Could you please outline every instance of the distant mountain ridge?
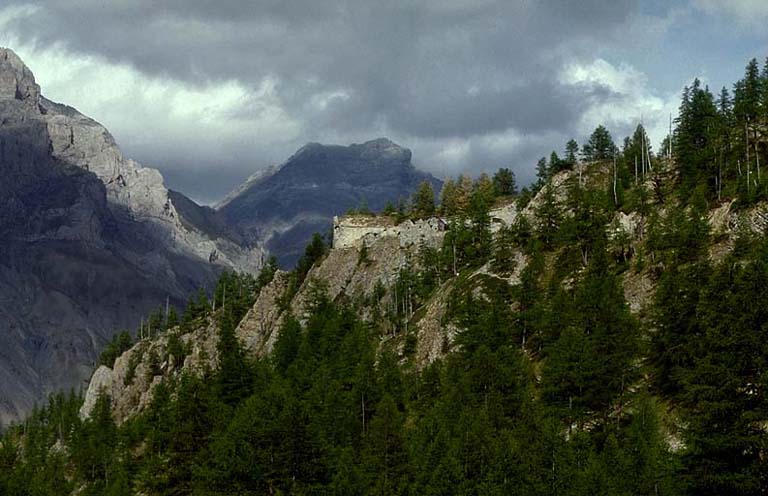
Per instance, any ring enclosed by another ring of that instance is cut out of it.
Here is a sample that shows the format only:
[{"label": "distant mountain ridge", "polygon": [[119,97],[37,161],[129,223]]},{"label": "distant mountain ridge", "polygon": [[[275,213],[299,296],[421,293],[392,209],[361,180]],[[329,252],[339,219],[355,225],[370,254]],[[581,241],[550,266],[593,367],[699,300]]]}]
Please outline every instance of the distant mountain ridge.
[{"label": "distant mountain ridge", "polygon": [[332,217],[364,205],[373,211],[381,211],[388,202],[407,201],[422,181],[430,181],[438,192],[443,182],[427,173],[417,170],[411,162],[412,152],[385,138],[380,138],[360,144],[345,146],[310,143],[301,148],[282,164],[268,169],[253,176],[217,206],[219,212],[251,242],[259,242],[278,258],[283,267],[290,267],[300,255],[313,232],[327,232],[331,227]]}]

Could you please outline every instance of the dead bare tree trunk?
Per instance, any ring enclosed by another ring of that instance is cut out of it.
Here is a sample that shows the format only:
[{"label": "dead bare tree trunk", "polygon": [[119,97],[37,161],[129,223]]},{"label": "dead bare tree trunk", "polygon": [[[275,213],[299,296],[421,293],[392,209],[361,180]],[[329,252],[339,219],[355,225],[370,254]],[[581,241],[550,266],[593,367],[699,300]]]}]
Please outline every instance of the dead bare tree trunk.
[{"label": "dead bare tree trunk", "polygon": [[757,179],[758,183],[759,183],[761,179],[760,168],[759,154],[757,144],[757,142],[754,143],[754,148],[756,160],[757,172]]},{"label": "dead bare tree trunk", "polygon": [[635,182],[637,185],[638,181],[638,169],[637,156],[635,155],[634,159],[635,177]]},{"label": "dead bare tree trunk", "polygon": [[653,171],[652,167],[650,151],[649,146],[648,147],[646,143],[646,151],[647,159],[648,171],[651,172]]},{"label": "dead bare tree trunk", "polygon": [[671,162],[672,156],[672,115],[670,112],[669,117],[669,130],[668,151],[668,158]]},{"label": "dead bare tree trunk", "polygon": [[613,188],[614,202],[616,206],[618,206],[617,193],[617,166],[616,157],[614,153],[613,162],[614,167],[613,182]]},{"label": "dead bare tree trunk", "polygon": [[456,264],[456,250],[455,239],[452,243],[453,255],[453,271],[455,276],[459,275],[458,274]]},{"label": "dead bare tree trunk", "polygon": [[747,192],[749,195],[750,189],[750,165],[749,144],[748,121],[745,125],[746,152],[747,179]]}]

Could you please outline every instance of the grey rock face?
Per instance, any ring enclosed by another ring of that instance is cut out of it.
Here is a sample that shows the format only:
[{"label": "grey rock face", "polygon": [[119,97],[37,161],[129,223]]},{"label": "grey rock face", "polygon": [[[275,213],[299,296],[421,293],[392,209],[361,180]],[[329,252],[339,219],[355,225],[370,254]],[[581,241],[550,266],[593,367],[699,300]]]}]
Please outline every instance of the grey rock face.
[{"label": "grey rock face", "polygon": [[31,107],[37,107],[40,97],[40,88],[36,83],[33,75],[18,56],[10,50],[0,49],[0,99],[5,100],[17,100]]},{"label": "grey rock face", "polygon": [[167,301],[180,306],[194,289],[211,286],[222,268],[257,271],[263,257],[259,246],[245,244],[240,236],[222,226],[218,214],[166,189],[160,173],[123,157],[112,136],[101,125],[71,108],[44,99],[32,73],[12,51],[0,48],[0,423],[18,419],[51,391],[81,388],[92,370],[100,349],[116,330],[137,328],[140,318]]},{"label": "grey rock face", "polygon": [[264,244],[272,253],[277,254],[282,267],[290,267],[295,263],[314,232],[328,233],[331,229],[333,216],[344,214],[350,209],[365,205],[373,211],[379,211],[389,202],[408,199],[422,181],[427,180],[432,182],[436,191],[440,190],[441,182],[432,176],[416,169],[411,162],[411,152],[386,139],[383,138],[349,146],[331,146],[312,143],[301,148],[283,164],[253,178],[219,205],[219,210],[231,225],[236,225],[249,241]]}]

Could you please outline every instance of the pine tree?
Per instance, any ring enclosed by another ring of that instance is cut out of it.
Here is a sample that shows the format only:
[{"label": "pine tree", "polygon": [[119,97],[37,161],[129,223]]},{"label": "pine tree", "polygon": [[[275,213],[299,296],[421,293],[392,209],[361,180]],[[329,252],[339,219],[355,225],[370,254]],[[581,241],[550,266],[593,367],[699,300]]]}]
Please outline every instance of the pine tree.
[{"label": "pine tree", "polygon": [[263,288],[272,281],[275,275],[279,269],[277,259],[273,254],[267,260],[263,267],[262,267],[256,280],[258,288]]},{"label": "pine tree", "polygon": [[425,180],[420,184],[418,189],[414,194],[412,201],[412,211],[415,216],[419,218],[427,218],[433,216],[435,212],[435,196],[431,182]]},{"label": "pine tree", "polygon": [[129,331],[123,331],[116,334],[111,341],[105,348],[100,357],[99,362],[100,365],[105,365],[110,368],[114,366],[115,360],[131,347],[133,343]]},{"label": "pine tree", "polygon": [[493,175],[493,187],[495,196],[500,197],[512,196],[517,194],[517,187],[515,175],[509,168],[501,168]]},{"label": "pine tree", "polygon": [[697,185],[703,183],[707,185],[707,189],[711,196],[715,195],[717,190],[716,181],[717,173],[716,164],[714,160],[714,149],[717,114],[713,97],[707,88],[702,89],[699,80],[695,79],[691,88],[685,88],[679,114],[674,146],[683,190],[690,193]]},{"label": "pine tree", "polygon": [[538,222],[537,231],[540,240],[545,246],[550,247],[554,245],[555,239],[562,220],[562,212],[555,195],[554,188],[550,183],[543,188],[542,201],[536,210],[536,218]]},{"label": "pine tree", "polygon": [[310,242],[306,247],[303,255],[297,263],[295,271],[297,287],[303,282],[307,274],[314,264],[326,254],[328,248],[322,236],[318,233],[314,233]]},{"label": "pine tree", "polygon": [[555,151],[552,151],[550,156],[549,163],[549,167],[552,174],[559,172],[567,168],[567,164],[565,161],[561,160]]},{"label": "pine tree", "polygon": [[765,396],[759,393],[761,381],[760,375],[768,352],[766,348],[766,313],[764,307],[751,303],[766,297],[768,277],[764,247],[758,259],[745,266],[735,267],[728,263],[721,264],[715,271],[698,304],[696,319],[701,327],[699,354],[694,355],[692,363],[683,373],[683,390],[680,396],[687,410],[688,427],[686,431],[686,441],[689,447],[687,464],[691,474],[690,482],[696,494],[758,494],[768,481],[768,463],[761,454],[768,439],[766,432],[755,424],[756,418],[764,418],[768,405]]},{"label": "pine tree", "polygon": [[616,147],[608,130],[603,125],[599,125],[590,136],[589,140],[582,148],[582,153],[586,161],[597,161],[612,158],[616,151]]},{"label": "pine tree", "polygon": [[81,476],[86,480],[101,485],[108,480],[114,461],[113,457],[117,441],[117,429],[112,417],[111,406],[111,399],[105,391],[100,391],[90,417],[78,434],[73,443],[73,457],[76,461]]},{"label": "pine tree", "polygon": [[458,212],[467,214],[474,189],[474,182],[468,174],[462,174],[459,178],[457,182],[458,195],[457,196],[457,204]]},{"label": "pine tree", "polygon": [[459,204],[458,195],[459,195],[456,183],[453,179],[449,178],[443,183],[440,200],[441,203],[440,208],[443,215],[448,216],[453,216],[459,214]]},{"label": "pine tree", "polygon": [[753,58],[746,67],[744,77],[736,86],[734,101],[734,112],[738,120],[742,122],[754,123],[758,115],[761,96],[761,89],[759,67],[756,59]]},{"label": "pine tree", "polygon": [[217,380],[218,394],[222,401],[230,406],[234,406],[249,395],[252,389],[251,372],[247,359],[235,332],[236,323],[231,313],[225,310],[219,319],[219,337],[217,345],[218,361]]},{"label": "pine tree", "polygon": [[511,274],[515,269],[516,260],[514,251],[515,245],[515,234],[512,228],[508,226],[503,226],[496,234],[493,240],[493,270],[502,274]]},{"label": "pine tree", "polygon": [[491,179],[486,173],[482,173],[475,182],[473,188],[473,196],[479,196],[482,202],[483,202],[490,207],[493,204],[495,197],[494,185]]},{"label": "pine tree", "polygon": [[548,163],[545,157],[543,157],[538,160],[536,167],[536,175],[537,179],[536,188],[537,190],[542,188],[546,183],[550,176],[551,171]]},{"label": "pine tree", "polygon": [[634,362],[638,348],[637,324],[630,313],[617,277],[608,268],[604,242],[598,241],[593,249],[594,253],[583,279],[574,292],[572,312],[567,320],[572,323],[550,348],[545,377],[545,394],[549,402],[559,410],[569,424],[575,421],[583,421],[588,413],[599,414],[607,422],[608,407],[614,404],[621,408],[626,399],[629,384],[633,383],[637,373]]},{"label": "pine tree", "polygon": [[211,311],[211,305],[205,290],[201,287],[198,291],[198,295],[197,300],[194,307],[194,318],[203,317]]},{"label": "pine tree", "polygon": [[571,139],[566,143],[565,154],[565,162],[569,168],[573,168],[577,164],[579,152],[579,146],[575,139]]},{"label": "pine tree", "polygon": [[376,414],[372,419],[369,433],[365,441],[363,456],[363,463],[369,484],[370,492],[377,494],[399,494],[405,486],[407,471],[407,453],[404,448],[403,437],[403,419],[393,398],[387,393],[376,406]]},{"label": "pine tree", "polygon": [[631,148],[629,151],[632,157],[639,158],[640,163],[647,161],[647,156],[651,153],[650,151],[651,147],[650,140],[643,125],[639,123],[631,139]]},{"label": "pine tree", "polygon": [[759,103],[760,115],[763,121],[764,122],[768,121],[768,57],[767,57],[760,75],[759,88],[760,88]]},{"label": "pine tree", "polygon": [[274,346],[274,350],[272,356],[277,371],[282,374],[286,373],[289,367],[298,356],[301,343],[301,325],[294,317],[289,315],[284,321],[277,339]]},{"label": "pine tree", "polygon": [[490,217],[489,213],[491,205],[489,201],[487,188],[484,190],[479,189],[472,194],[468,211],[470,219],[471,244],[465,248],[468,258],[475,263],[483,263],[488,260],[491,252],[492,235],[490,229]]}]

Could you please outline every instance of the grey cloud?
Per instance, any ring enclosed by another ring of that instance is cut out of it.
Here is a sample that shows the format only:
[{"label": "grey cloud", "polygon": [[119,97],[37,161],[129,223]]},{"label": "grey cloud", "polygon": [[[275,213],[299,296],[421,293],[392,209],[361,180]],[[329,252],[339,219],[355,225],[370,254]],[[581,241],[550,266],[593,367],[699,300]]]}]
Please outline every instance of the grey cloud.
[{"label": "grey cloud", "polygon": [[[453,139],[471,140],[471,160],[502,160],[475,138],[511,130],[530,136],[568,136],[578,116],[594,95],[558,85],[556,74],[565,61],[586,55],[596,46],[620,40],[622,27],[639,8],[636,0],[503,1],[461,0],[362,2],[358,0],[328,0],[210,1],[194,0],[111,2],[84,0],[65,3],[53,0],[38,2],[42,9],[34,16],[18,20],[11,28],[42,45],[60,42],[73,51],[101,55],[113,61],[128,63],[147,75],[169,77],[197,85],[234,79],[255,90],[265,77],[276,78],[278,95],[288,114],[302,122],[302,137],[267,150],[248,150],[245,143],[225,158],[227,174],[217,176],[182,150],[157,154],[157,150],[124,148],[161,165],[173,186],[187,185],[194,196],[204,196],[189,177],[215,178],[214,197],[255,168],[272,162],[286,147],[331,136],[343,141],[383,131],[402,138],[402,145]],[[346,95],[319,109],[313,102],[315,96],[341,91]],[[507,151],[521,161],[536,156],[521,144],[520,149]],[[246,120],[256,109],[244,106],[236,116]],[[433,162],[426,148],[422,156],[429,166]],[[415,159],[423,151],[414,148]]]}]

